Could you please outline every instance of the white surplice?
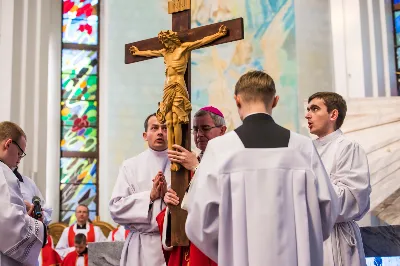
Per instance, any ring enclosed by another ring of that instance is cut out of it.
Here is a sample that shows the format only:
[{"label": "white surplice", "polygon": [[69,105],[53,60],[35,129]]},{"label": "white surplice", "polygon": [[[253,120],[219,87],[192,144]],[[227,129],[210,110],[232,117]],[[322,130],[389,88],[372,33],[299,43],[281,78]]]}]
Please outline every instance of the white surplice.
[{"label": "white surplice", "polygon": [[114,239],[113,240],[113,235],[114,231],[111,231],[108,236],[107,239],[107,241],[111,241],[109,242],[116,241],[125,241],[125,238],[126,230],[124,226],[119,226],[116,230],[114,235]]},{"label": "white surplice", "polygon": [[330,238],[324,242],[324,266],[353,266],[366,265],[366,263],[362,240],[358,225],[354,221],[360,220],[369,209],[370,205],[370,196],[371,190],[369,168],[366,154],[358,144],[345,138],[341,130],[339,129],[334,132],[322,138],[315,140],[314,142],[324,164],[336,192],[339,198],[340,212]]},{"label": "white surplice", "polygon": [[43,210],[43,221],[45,225],[49,225],[52,220],[51,217],[53,209],[46,205],[44,198],[42,194],[32,179],[26,176],[22,176],[23,182],[20,183],[21,188],[21,192],[24,200],[32,204],[32,200],[35,195],[41,199],[41,206]]},{"label": "white surplice", "polygon": [[185,228],[190,241],[220,266],[259,266],[268,265],[291,266],[321,266],[323,261],[323,240],[328,238],[338,214],[338,200],[317,152],[311,140],[296,133],[290,132],[289,147],[270,149],[245,149],[243,144],[234,131],[209,142],[201,163],[195,174],[193,184],[185,198],[188,215]]},{"label": "white surplice", "polygon": [[126,240],[122,253],[120,266],[158,266],[165,265],[165,262],[161,246],[160,235],[156,218],[162,209],[166,206],[160,198],[156,200],[150,206],[150,194],[153,184],[153,180],[160,170],[164,173],[167,184],[170,185],[170,161],[168,160],[167,151],[158,152],[150,149],[148,149],[137,156],[123,162],[113,192],[109,205],[110,214],[115,222],[127,228],[131,231]]},{"label": "white surplice", "polygon": [[[90,228],[89,223],[86,224],[86,229],[78,229],[76,224],[73,225],[64,229],[55,249],[62,259],[63,259],[71,252],[75,250],[74,246],[70,247],[69,244],[68,238],[70,227],[72,227],[75,233],[75,235],[81,233],[87,236],[87,234]],[[103,242],[107,241],[107,240],[102,231],[100,227],[96,226],[94,226],[95,240],[95,242]]]},{"label": "white surplice", "polygon": [[38,257],[44,241],[44,227],[43,223],[29,216],[26,211],[19,185],[19,181],[10,168],[0,161],[0,204],[1,208],[0,215],[0,266],[32,265],[36,265],[38,261]]}]

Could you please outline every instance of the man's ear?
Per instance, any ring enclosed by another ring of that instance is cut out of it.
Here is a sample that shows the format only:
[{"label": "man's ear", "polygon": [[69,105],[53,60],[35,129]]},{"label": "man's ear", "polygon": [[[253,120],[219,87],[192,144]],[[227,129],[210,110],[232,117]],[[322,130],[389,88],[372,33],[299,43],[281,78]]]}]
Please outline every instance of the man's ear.
[{"label": "man's ear", "polygon": [[272,108],[275,108],[276,107],[278,103],[280,98],[279,97],[278,95],[274,97],[273,101]]},{"label": "man's ear", "polygon": [[8,150],[10,146],[12,143],[12,139],[6,139],[8,140],[4,140],[1,144],[1,148],[5,150]]},{"label": "man's ear", "polygon": [[234,95],[234,99],[236,103],[237,107],[237,108],[241,108],[241,103],[242,99],[241,99],[240,95]]},{"label": "man's ear", "polygon": [[223,126],[219,129],[221,129],[221,134],[219,135],[224,135],[226,133],[227,127],[225,126]]},{"label": "man's ear", "polygon": [[147,132],[143,132],[143,136],[142,134],[144,140],[147,141]]},{"label": "man's ear", "polygon": [[340,112],[336,109],[334,109],[329,115],[331,121],[336,121],[338,117],[339,113]]}]

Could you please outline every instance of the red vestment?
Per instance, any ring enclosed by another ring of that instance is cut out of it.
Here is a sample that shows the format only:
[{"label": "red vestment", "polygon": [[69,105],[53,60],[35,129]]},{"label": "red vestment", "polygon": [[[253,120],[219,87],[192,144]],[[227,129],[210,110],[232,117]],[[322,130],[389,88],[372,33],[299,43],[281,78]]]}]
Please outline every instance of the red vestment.
[{"label": "red vestment", "polygon": [[53,242],[51,236],[49,235],[48,234],[47,243],[42,249],[41,252],[41,265],[44,266],[57,266],[61,265],[62,261],[62,260],[58,253],[54,250],[52,246]]},{"label": "red vestment", "polygon": [[[86,241],[88,243],[96,242],[95,241],[95,233],[93,224],[89,223],[89,231],[87,232]],[[68,241],[69,247],[74,247],[75,231],[74,233],[73,226],[70,226],[68,234]]]},{"label": "red vestment", "polygon": [[[75,266],[79,257],[77,252],[76,251],[72,251],[74,252],[71,252],[65,257],[63,263],[62,261],[62,266]],[[88,266],[88,253],[84,254],[84,262],[85,266]]]},{"label": "red vestment", "polygon": [[[191,243],[189,243],[189,247],[173,247],[172,250],[164,250],[164,246],[163,248],[164,256],[168,266],[217,266],[217,263],[216,263],[210,259],[195,246]],[[162,236],[164,228],[163,229],[165,215],[166,213],[166,208],[160,212],[156,218],[161,236]]]}]

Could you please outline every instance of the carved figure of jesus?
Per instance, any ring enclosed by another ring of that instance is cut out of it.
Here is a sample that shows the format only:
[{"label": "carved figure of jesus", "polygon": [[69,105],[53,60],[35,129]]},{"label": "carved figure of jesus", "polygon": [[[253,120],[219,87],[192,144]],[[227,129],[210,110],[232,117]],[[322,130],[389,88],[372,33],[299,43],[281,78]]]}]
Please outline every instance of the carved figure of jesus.
[{"label": "carved figure of jesus", "polygon": [[[164,48],[160,50],[152,50],[140,51],[136,46],[131,46],[129,50],[132,55],[150,57],[164,57],[165,71],[166,80],[164,84],[163,99],[156,114],[159,122],[167,125],[168,133],[168,149],[172,150],[174,144],[182,145],[182,129],[181,125],[189,123],[189,117],[192,109],[186,84],[184,79],[184,75],[186,71],[190,53],[192,50],[197,49],[227,34],[227,29],[223,24],[217,33],[203,38],[197,41],[181,43],[176,32],[170,30],[162,31],[158,34],[158,38]],[[172,171],[177,171],[181,168],[179,164],[174,163],[170,165]]]}]

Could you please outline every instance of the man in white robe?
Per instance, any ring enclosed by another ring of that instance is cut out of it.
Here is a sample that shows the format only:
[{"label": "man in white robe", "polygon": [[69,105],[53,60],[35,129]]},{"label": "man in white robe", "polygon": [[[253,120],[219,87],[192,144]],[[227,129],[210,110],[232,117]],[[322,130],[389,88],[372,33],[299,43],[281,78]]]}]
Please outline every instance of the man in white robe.
[{"label": "man in white robe", "polygon": [[234,131],[214,139],[209,142],[201,163],[195,174],[193,183],[185,199],[188,215],[185,229],[190,240],[202,251],[220,266],[272,265],[289,266],[320,266],[323,261],[322,243],[330,234],[338,213],[337,197],[311,140],[277,125],[270,115],[278,100],[272,78],[262,71],[251,71],[241,77],[235,86],[235,98],[240,118],[244,124]]},{"label": "man in white robe", "polygon": [[27,212],[21,193],[18,180],[11,169],[17,166],[21,158],[25,156],[26,140],[26,136],[22,129],[17,125],[11,122],[0,122],[0,203],[1,207],[0,216],[0,266],[6,266],[29,265],[36,265],[41,248],[45,244],[47,236],[46,229],[42,222],[31,217],[33,207]]},{"label": "man in white robe", "polygon": [[309,97],[306,118],[308,122],[310,133],[314,134],[318,136],[314,143],[327,171],[330,175],[330,179],[339,198],[340,212],[333,230],[329,239],[324,242],[324,266],[353,266],[366,265],[366,263],[362,240],[359,228],[355,221],[360,220],[369,209],[371,188],[370,183],[370,177],[367,157],[363,149],[356,142],[346,139],[340,129],[346,115],[347,108],[345,100],[338,93],[326,92],[319,92]]},{"label": "man in white robe", "polygon": [[18,166],[13,172],[18,178],[20,182],[20,186],[22,195],[26,205],[32,205],[32,201],[33,197],[38,196],[41,200],[41,205],[43,212],[43,221],[46,226],[49,225],[52,220],[51,217],[53,209],[50,207],[46,205],[44,198],[38,187],[36,185],[32,179],[26,176],[21,175],[18,171]]},{"label": "man in white robe", "polygon": [[75,250],[75,246],[74,239],[77,234],[81,233],[85,235],[88,243],[95,242],[104,242],[107,240],[102,231],[100,227],[96,226],[89,222],[89,208],[85,205],[81,204],[76,208],[75,215],[76,213],[77,222],[74,224],[64,229],[62,234],[56,246],[56,250],[62,259],[63,259],[71,252]]},{"label": "man in white robe", "polygon": [[160,211],[165,208],[165,204],[162,200],[170,183],[170,163],[167,153],[167,127],[157,121],[155,114],[152,114],[145,119],[143,137],[148,143],[149,148],[138,155],[123,162],[112,195],[109,205],[110,214],[114,221],[122,226],[129,228],[130,232],[124,246],[121,257],[120,266],[158,266],[165,265],[160,239],[161,239],[156,218]]}]

